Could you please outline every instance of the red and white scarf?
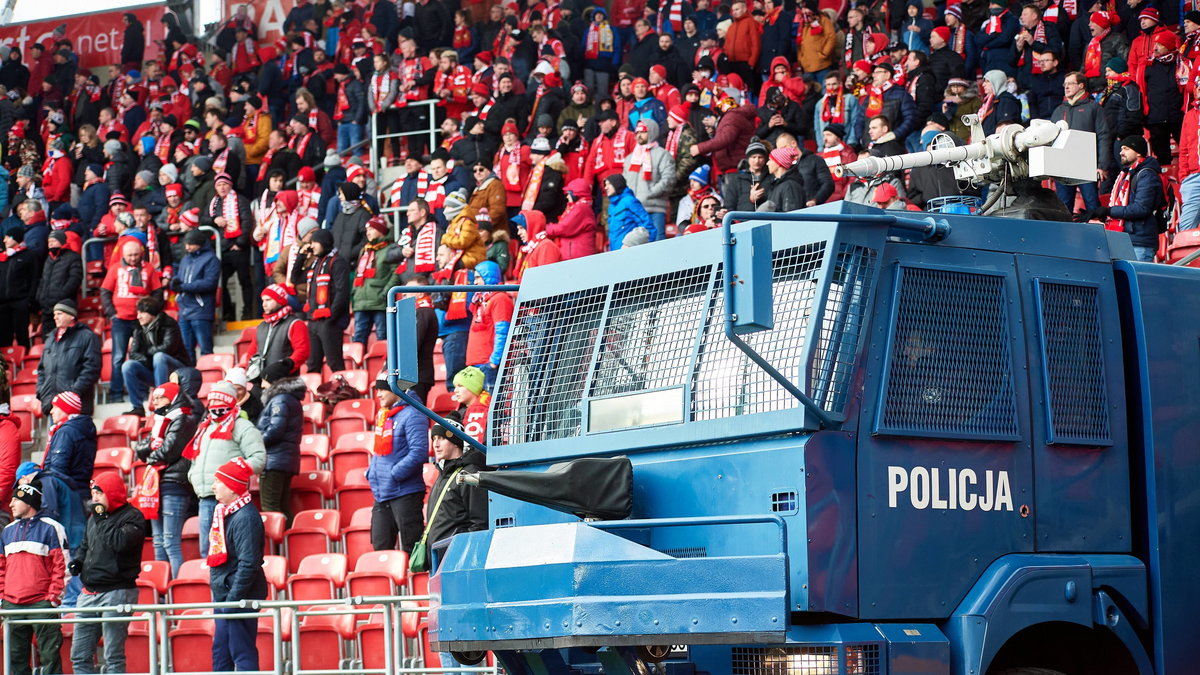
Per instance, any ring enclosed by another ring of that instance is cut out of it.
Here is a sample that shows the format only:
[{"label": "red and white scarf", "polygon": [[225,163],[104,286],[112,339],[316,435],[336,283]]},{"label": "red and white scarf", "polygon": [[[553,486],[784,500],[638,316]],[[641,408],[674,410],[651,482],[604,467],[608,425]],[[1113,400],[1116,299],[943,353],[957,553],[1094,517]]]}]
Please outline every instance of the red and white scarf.
[{"label": "red and white scarf", "polygon": [[194,460],[198,458],[200,451],[200,443],[209,427],[214,427],[208,438],[215,440],[231,440],[236,422],[240,414],[240,410],[236,398],[219,391],[211,391],[208,398],[209,410],[223,407],[227,409],[227,413],[222,417],[214,421],[211,414],[205,415],[192,438],[182,453],[184,458]]},{"label": "red and white scarf", "polygon": [[844,101],[845,93],[845,89],[839,89],[838,94],[825,94],[821,110],[821,119],[826,123],[832,123],[845,124],[845,106]]},{"label": "red and white scarf", "polygon": [[0,252],[0,262],[5,262],[10,257],[18,253],[27,249],[26,245],[23,242],[12,248],[6,248],[4,251]]},{"label": "red and white scarf", "polygon": [[[1033,32],[1033,43],[1046,43],[1045,21],[1039,21]],[[1024,67],[1026,60],[1026,54],[1032,52],[1032,44],[1021,51],[1018,66]],[[1039,74],[1042,72],[1041,67],[1038,61],[1034,60],[1031,65],[1031,69],[1032,74]]]},{"label": "red and white scarf", "polygon": [[213,159],[212,170],[216,173],[225,173],[228,162],[229,150],[230,149],[226,148]]},{"label": "red and white scarf", "polygon": [[289,141],[288,146],[291,149],[303,160],[306,150],[314,135],[311,131],[300,137],[293,136]]},{"label": "red and white scarf", "polygon": [[229,558],[226,538],[225,519],[251,502],[252,498],[248,491],[229,504],[218,504],[214,510],[212,528],[209,533],[209,551],[206,561],[209,568],[214,568],[224,564]]},{"label": "red and white scarf", "polygon": [[184,415],[190,414],[190,408],[186,406],[180,406],[167,411],[167,413],[161,415],[157,414],[153,415],[150,439],[150,447],[152,451],[159,450],[164,444],[166,432],[170,424]]},{"label": "red and white scarf", "polygon": [[658,147],[657,141],[652,141],[645,145],[636,145],[629,159],[630,163],[630,171],[635,174],[641,173],[642,178],[647,181],[651,181],[653,177],[654,168],[651,152],[652,149]]},{"label": "red and white scarf", "polygon": [[1003,27],[1003,19],[1010,14],[1007,9],[1006,9],[998,14],[990,16],[984,27],[984,32],[990,35],[995,34],[1002,31]]},{"label": "red and white scarf", "polygon": [[387,70],[381,73],[377,72],[372,76],[369,84],[371,98],[374,103],[374,111],[380,111],[384,101],[389,94],[392,74],[392,70]]},{"label": "red and white scarf", "polygon": [[375,278],[377,269],[375,265],[377,253],[388,245],[388,241],[384,238],[372,243],[366,243],[363,247],[359,257],[355,277],[353,281],[353,287],[360,287],[364,285],[366,279]]},{"label": "red and white scarf", "polygon": [[[393,184],[389,199],[389,206],[392,208],[398,208],[404,204],[401,195],[403,188],[407,182],[414,179],[411,174],[404,174],[396,179]],[[425,170],[419,170],[416,175],[416,197],[423,197],[428,189],[430,179],[430,175]]]},{"label": "red and white scarf", "polygon": [[216,206],[219,201],[221,209],[219,215],[225,216],[226,222],[224,230],[224,237],[227,239],[234,239],[242,235],[242,229],[240,219],[240,210],[238,206],[238,197],[236,192],[231,189],[223,199],[218,196],[214,196],[212,206]]}]

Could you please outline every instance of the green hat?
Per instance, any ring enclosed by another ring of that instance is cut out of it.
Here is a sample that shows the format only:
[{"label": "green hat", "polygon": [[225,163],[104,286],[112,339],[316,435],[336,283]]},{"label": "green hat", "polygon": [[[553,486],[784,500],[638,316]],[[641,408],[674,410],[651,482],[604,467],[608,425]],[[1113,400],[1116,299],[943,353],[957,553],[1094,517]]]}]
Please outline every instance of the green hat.
[{"label": "green hat", "polygon": [[453,383],[456,387],[461,386],[465,387],[478,397],[484,391],[485,375],[478,367],[470,366],[459,371],[453,378]]}]

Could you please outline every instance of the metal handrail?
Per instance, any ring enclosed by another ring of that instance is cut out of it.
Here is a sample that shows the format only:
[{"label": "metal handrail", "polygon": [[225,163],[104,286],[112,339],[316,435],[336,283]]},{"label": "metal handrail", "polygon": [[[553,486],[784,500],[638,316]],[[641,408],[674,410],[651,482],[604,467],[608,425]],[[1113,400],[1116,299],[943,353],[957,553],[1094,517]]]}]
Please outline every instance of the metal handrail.
[{"label": "metal handrail", "polygon": [[[413,136],[428,133],[429,137],[429,144],[431,148],[436,145],[436,137],[439,128],[436,122],[436,106],[441,103],[441,99],[434,98],[406,102],[405,107],[424,105],[429,107],[429,130],[421,130],[407,131],[390,134],[377,134],[377,112],[370,115],[370,132],[367,140],[380,141],[387,139]],[[370,168],[377,177],[380,171],[380,159],[376,144],[372,143],[370,147]]]},{"label": "metal handrail", "polygon": [[[343,159],[350,154],[365,145],[371,142],[372,138],[364,138],[364,139],[350,146],[344,150],[337,152],[337,156]],[[290,178],[285,182],[285,187],[290,187],[298,184],[298,175]],[[324,167],[323,159],[322,162],[309,166],[315,171]]]},{"label": "metal handrail", "polygon": [[[300,618],[305,616],[383,614],[385,668],[357,668],[356,672],[374,675],[396,675],[444,672],[479,673],[499,673],[496,667],[427,668],[399,666],[397,657],[407,659],[407,651],[398,617],[403,614],[429,612],[429,605],[401,606],[402,601],[431,601],[430,595],[403,595],[399,596],[358,596],[347,598],[319,600],[251,600],[197,603],[131,604],[101,607],[8,609],[0,610],[3,644],[11,644],[11,628],[15,625],[135,623],[146,621],[148,626],[150,672],[145,675],[169,675],[169,631],[165,629],[168,621],[189,621],[272,617],[274,670],[247,671],[255,675],[330,675],[342,671],[316,669],[306,670],[299,668],[301,653],[299,634]],[[290,665],[284,659],[282,625],[284,609],[290,609],[293,634]],[[123,616],[64,617],[66,613],[93,614],[112,611],[123,612]],[[12,672],[11,653],[5,648],[3,656],[3,672]],[[216,609],[237,609],[245,611],[216,614]],[[174,612],[198,609],[207,611],[190,614],[179,614]],[[41,618],[50,614],[59,614],[57,619]]]}]

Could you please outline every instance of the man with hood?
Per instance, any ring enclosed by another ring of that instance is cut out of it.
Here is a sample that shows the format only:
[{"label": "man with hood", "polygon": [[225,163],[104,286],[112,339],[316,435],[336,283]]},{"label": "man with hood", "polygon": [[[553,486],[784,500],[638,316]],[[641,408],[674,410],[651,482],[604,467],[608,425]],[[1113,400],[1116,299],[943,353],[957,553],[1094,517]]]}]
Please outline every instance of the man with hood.
[{"label": "man with hood", "polygon": [[[200,533],[212,532],[214,514],[217,504],[213,489],[213,482],[219,467],[236,458],[242,458],[256,473],[261,473],[266,464],[266,453],[261,434],[250,421],[241,415],[234,386],[225,380],[213,385],[207,399],[207,414],[200,422],[195,433],[182,455],[192,463],[188,471],[188,480],[199,501]],[[199,543],[201,556],[208,556],[210,552],[210,538],[202,536]]]},{"label": "man with hood", "polygon": [[[138,595],[136,581],[140,571],[145,528],[145,520],[141,512],[127,501],[128,497],[124,481],[116,472],[102,472],[91,483],[91,516],[88,520],[85,535],[68,568],[71,574],[81,577],[83,589],[78,597],[76,608],[111,607],[115,609],[93,614],[89,612],[88,616],[109,618],[128,615],[120,607],[136,603]],[[126,670],[125,642],[130,624],[118,621],[107,623],[80,623],[75,626],[71,651],[71,659],[75,673],[100,673],[94,661],[99,639],[103,636],[104,647],[103,652],[104,672],[122,673]]]},{"label": "man with hood", "polygon": [[652,120],[644,119],[638,122],[635,131],[636,146],[624,162],[623,175],[628,186],[651,218],[657,234],[655,240],[664,239],[666,230],[666,217],[669,206],[668,198],[675,179],[675,164],[670,154],[658,144],[658,124]]},{"label": "man with hood", "polygon": [[[472,323],[467,345],[465,364],[479,367],[483,371],[488,382],[493,386],[503,353],[508,334],[514,307],[512,297],[505,292],[490,292],[474,293],[470,302]],[[475,269],[475,284],[494,285],[502,283],[502,270],[493,262],[489,260],[478,264]]]},{"label": "man with hood", "polygon": [[424,519],[421,509],[426,494],[422,474],[422,466],[427,462],[429,440],[425,418],[414,408],[402,403],[397,395],[392,392],[386,380],[375,381],[374,393],[379,406],[367,475],[374,500],[371,522],[371,543],[375,550],[399,549],[409,553],[421,535]]},{"label": "man with hood", "polygon": [[228,323],[235,320],[233,297],[229,289],[229,280],[236,272],[241,294],[241,320],[252,320],[256,314],[253,301],[254,287],[252,282],[250,262],[251,238],[254,222],[248,199],[234,190],[233,179],[226,173],[217,174],[214,184],[216,193],[201,211],[201,225],[211,227],[221,232],[223,307],[224,318]]},{"label": "man with hood", "polygon": [[387,305],[387,292],[395,283],[396,263],[388,261],[388,255],[395,247],[391,240],[390,223],[382,216],[373,216],[366,224],[366,240],[357,258],[352,285],[351,308],[354,314],[354,330],[353,341],[366,347],[371,329],[373,324],[379,341],[386,340],[385,313]]},{"label": "man with hood", "polygon": [[191,230],[182,236],[186,253],[180,261],[176,273],[170,281],[170,287],[175,292],[179,313],[178,320],[185,349],[190,356],[195,359],[197,346],[201,355],[213,353],[213,326],[215,318],[216,294],[220,280],[221,264],[210,245],[211,237],[207,231]]},{"label": "man with hood", "polygon": [[610,250],[617,250],[623,247],[642,244],[657,240],[657,232],[652,219],[628,187],[623,174],[615,174],[604,180],[603,185],[608,204],[608,212],[607,233]]},{"label": "man with hood", "polygon": [[619,33],[609,21],[605,10],[600,7],[589,7],[584,14],[589,23],[584,35],[584,81],[589,91],[596,92],[607,92],[609,88],[609,79],[620,63],[623,52]]},{"label": "man with hood", "polygon": [[754,135],[766,143],[778,145],[777,140],[780,134],[786,133],[796,137],[801,136],[806,121],[804,113],[799,105],[787,97],[782,88],[773,86],[768,89],[758,109],[758,125]]},{"label": "man with hood", "polygon": [[262,436],[266,452],[266,465],[261,477],[260,490],[262,511],[282,512],[290,523],[292,515],[289,505],[290,485],[292,478],[300,471],[300,445],[304,421],[302,402],[307,392],[306,384],[292,370],[291,365],[284,360],[267,364],[261,379],[264,390],[262,394],[263,410],[258,416],[257,427]]},{"label": "man with hood", "polygon": [[183,563],[182,538],[183,525],[191,510],[194,494],[187,477],[191,462],[182,455],[195,432],[203,413],[191,394],[182,390],[176,382],[167,382],[152,390],[150,400],[153,416],[149,434],[140,440],[136,448],[137,458],[159,471],[159,518],[151,520],[152,535],[156,559],[170,563],[174,579]]},{"label": "man with hood", "polygon": [[348,260],[335,249],[333,234],[327,230],[317,230],[312,233],[311,245],[314,261],[307,274],[308,295],[305,310],[309,318],[309,348],[308,372],[320,372],[321,367],[327,362],[332,371],[344,370],[345,366],[343,355],[343,332],[349,321],[350,299],[350,272]]},{"label": "man with hood", "polygon": [[545,230],[547,236],[557,244],[563,260],[578,258],[596,253],[596,218],[592,201],[591,190],[587,183],[578,178],[568,183],[565,190],[567,204],[566,209],[557,222],[547,223]]},{"label": "man with hood", "polygon": [[534,267],[551,264],[562,260],[562,254],[556,242],[548,237],[546,230],[546,222],[544,214],[535,210],[520,212],[513,221],[522,244],[515,268],[515,276],[519,284],[526,270]]},{"label": "man with hood", "polygon": [[[268,589],[263,569],[264,529],[261,515],[252,500],[249,488],[251,477],[261,469],[242,457],[233,457],[215,470],[209,490],[214,496],[213,526],[208,537],[207,563],[209,567],[213,602],[231,602],[266,599]],[[258,620],[254,617],[243,619],[216,619],[212,646],[212,666],[215,671],[250,671],[259,669],[258,651],[256,643]],[[240,613],[240,608],[216,609],[217,614]]]},{"label": "man with hood", "polygon": [[339,185],[339,210],[329,229],[333,242],[329,248],[336,248],[339,256],[347,263],[355,259],[364,239],[365,224],[376,214],[362,198],[363,191],[356,183],[346,182]]},{"label": "man with hood", "polygon": [[[60,523],[42,513],[43,493],[41,481],[34,480],[17,486],[10,503],[15,522],[0,533],[0,588],[3,592],[3,609],[50,609],[61,604],[66,572],[64,550],[66,546],[64,529]],[[36,638],[40,665],[49,672],[61,672],[60,650],[63,638],[60,624],[48,622],[36,625],[13,625],[10,630],[9,652],[13,675],[29,675],[32,671],[30,667],[31,638]],[[54,614],[28,616],[32,619],[54,619]]]},{"label": "man with hood", "polygon": [[[43,266],[36,300],[41,313],[41,328],[44,335],[48,336],[55,328],[53,314],[54,306],[65,300],[74,300],[82,282],[82,264],[80,254],[71,244],[67,230],[55,230],[50,233],[48,240],[48,255]],[[80,242],[75,236],[74,247],[78,247]]]}]

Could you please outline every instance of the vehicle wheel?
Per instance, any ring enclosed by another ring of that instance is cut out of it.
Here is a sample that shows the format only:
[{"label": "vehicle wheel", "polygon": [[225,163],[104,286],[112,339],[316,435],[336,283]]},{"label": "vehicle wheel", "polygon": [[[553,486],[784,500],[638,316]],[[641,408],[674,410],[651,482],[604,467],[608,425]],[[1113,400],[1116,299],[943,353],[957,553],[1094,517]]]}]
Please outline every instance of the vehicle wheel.
[{"label": "vehicle wheel", "polygon": [[668,645],[643,645],[637,647],[637,654],[642,660],[655,663],[665,660],[670,653],[671,647]]},{"label": "vehicle wheel", "polygon": [[451,652],[451,656],[462,665],[467,666],[475,666],[481,663],[486,658],[486,651]]}]

